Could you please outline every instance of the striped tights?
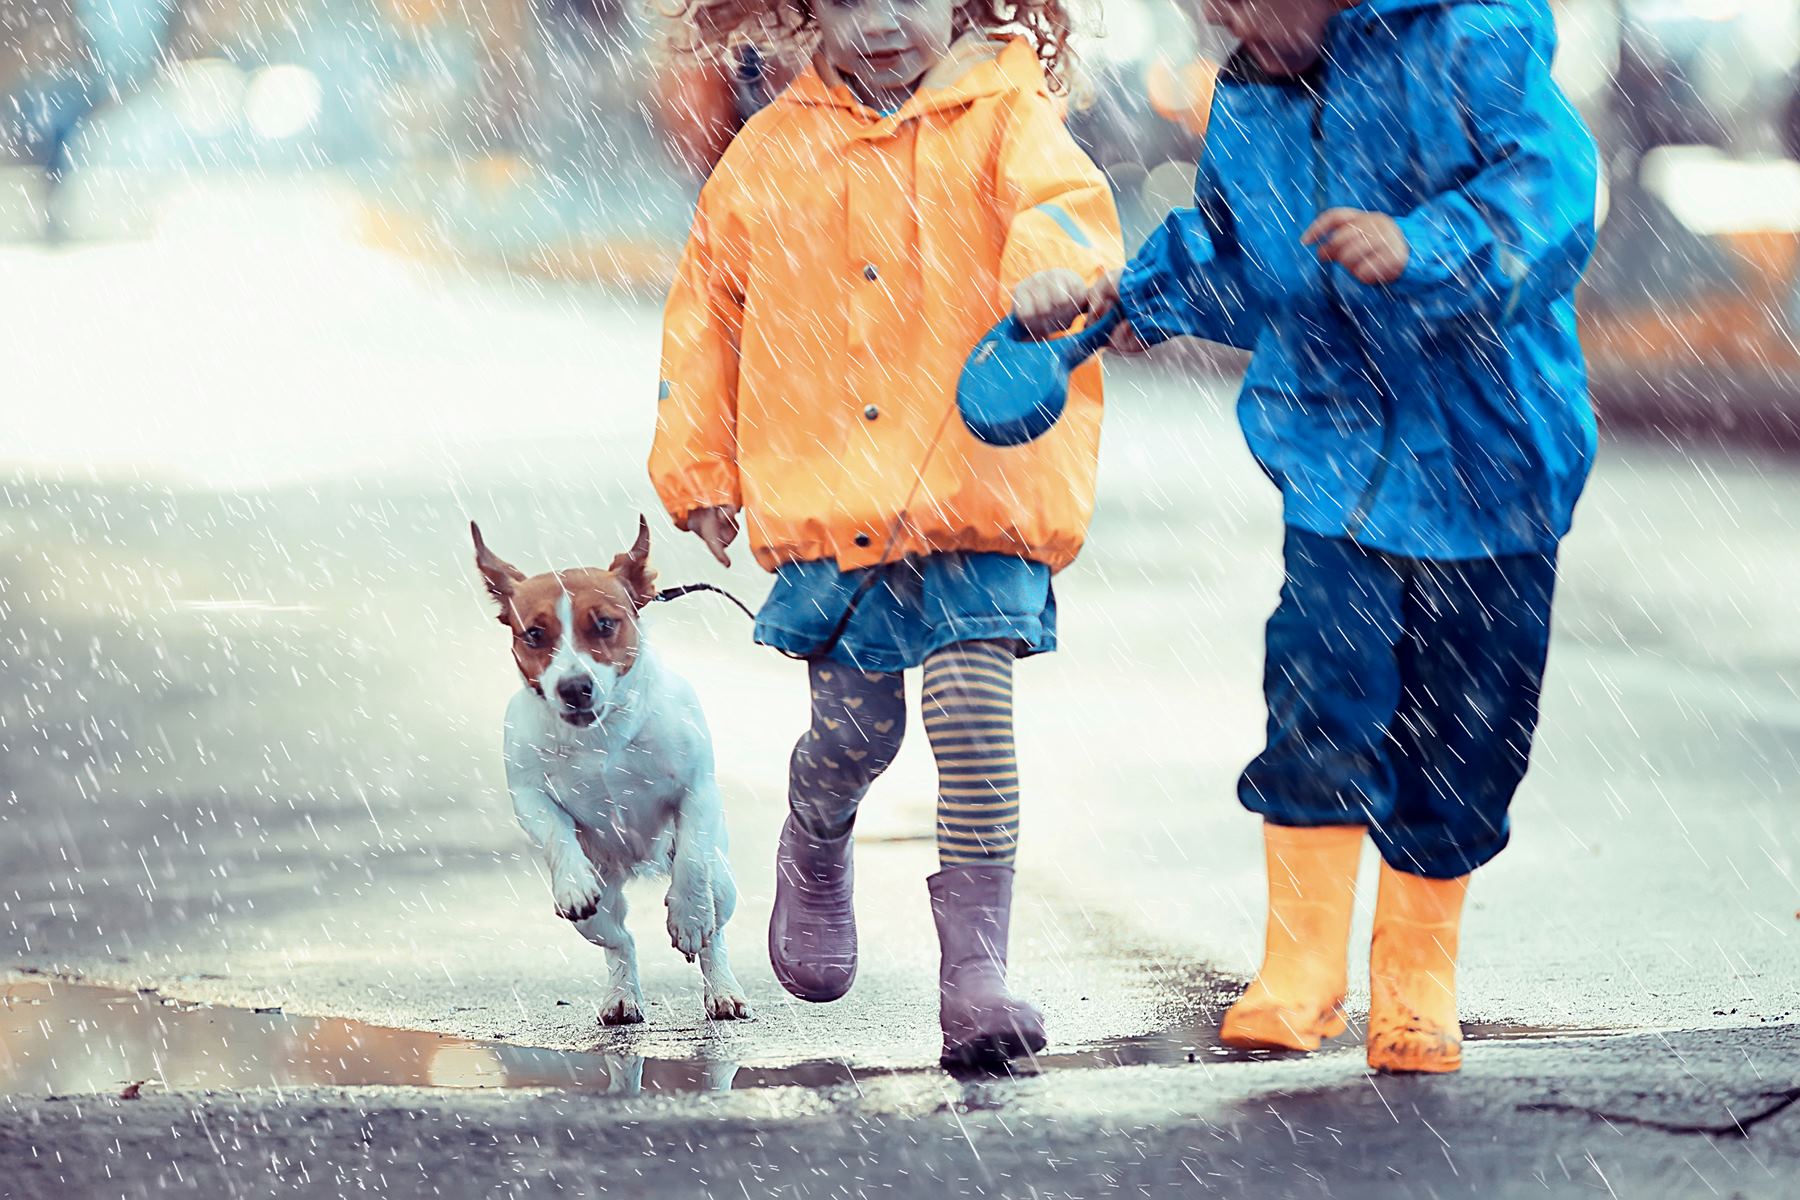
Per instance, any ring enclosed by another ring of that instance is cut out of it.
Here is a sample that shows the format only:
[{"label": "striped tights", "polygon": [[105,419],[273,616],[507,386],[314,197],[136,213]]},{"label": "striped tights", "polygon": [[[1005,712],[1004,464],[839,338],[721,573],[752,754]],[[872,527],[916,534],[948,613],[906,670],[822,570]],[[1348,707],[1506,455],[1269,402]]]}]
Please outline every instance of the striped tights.
[{"label": "striped tights", "polygon": [[[923,720],[939,771],[936,831],[940,865],[1011,865],[1016,854],[1019,826],[1019,785],[1013,733],[1012,703],[1013,651],[1003,642],[972,641],[952,644],[931,654],[924,663]],[[860,799],[898,752],[905,730],[905,691],[900,673],[864,673],[833,662],[811,663],[811,726],[796,746],[791,760],[789,802],[799,822],[818,837],[836,837],[850,831]]]}]

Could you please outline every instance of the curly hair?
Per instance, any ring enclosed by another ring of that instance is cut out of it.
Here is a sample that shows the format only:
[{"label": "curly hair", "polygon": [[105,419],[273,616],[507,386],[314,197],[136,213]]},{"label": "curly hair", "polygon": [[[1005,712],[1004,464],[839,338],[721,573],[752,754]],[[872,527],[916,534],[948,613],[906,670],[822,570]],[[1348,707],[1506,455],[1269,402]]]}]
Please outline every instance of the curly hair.
[{"label": "curly hair", "polygon": [[[804,68],[817,48],[818,30],[814,7],[820,0],[658,0],[659,15],[670,25],[664,47],[671,61],[685,65],[721,61],[739,46],[751,45],[764,54],[796,69]],[[953,35],[976,34],[1021,36],[1034,48],[1053,92],[1062,96],[1080,92],[1079,74],[1070,38],[1075,27],[1071,0],[956,0],[953,12]]]}]

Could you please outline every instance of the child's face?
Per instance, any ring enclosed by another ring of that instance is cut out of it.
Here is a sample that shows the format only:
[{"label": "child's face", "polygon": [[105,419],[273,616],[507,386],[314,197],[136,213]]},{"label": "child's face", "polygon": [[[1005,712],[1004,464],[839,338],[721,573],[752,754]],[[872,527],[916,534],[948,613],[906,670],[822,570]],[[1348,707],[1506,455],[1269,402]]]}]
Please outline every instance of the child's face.
[{"label": "child's face", "polygon": [[954,0],[813,0],[821,36],[820,51],[833,68],[854,85],[864,100],[874,100],[883,108],[910,95],[924,74],[947,54],[952,38]]},{"label": "child's face", "polygon": [[1205,19],[1230,31],[1261,69],[1274,76],[1292,76],[1305,71],[1317,62],[1323,45],[1325,27],[1332,15],[1356,0],[1245,0],[1202,0]]}]

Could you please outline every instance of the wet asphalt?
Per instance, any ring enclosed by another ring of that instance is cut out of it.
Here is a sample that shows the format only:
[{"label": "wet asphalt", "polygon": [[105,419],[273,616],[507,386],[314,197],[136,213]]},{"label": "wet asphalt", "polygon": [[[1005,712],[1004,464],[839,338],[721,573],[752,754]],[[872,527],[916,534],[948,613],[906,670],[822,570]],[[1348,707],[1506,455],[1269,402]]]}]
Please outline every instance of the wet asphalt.
[{"label": "wet asphalt", "polygon": [[[13,966],[0,1034],[0,1195],[496,1194],[733,1195],[1800,1196],[1800,621],[1800,470],[1788,459],[1610,442],[1568,544],[1541,736],[1507,853],[1477,878],[1463,941],[1468,1067],[1448,1080],[1370,1077],[1354,1035],[1308,1059],[1224,1054],[1211,1030],[1261,948],[1258,828],[1233,802],[1232,780],[1260,737],[1260,631],[1278,587],[1279,513],[1233,427],[1228,392],[1162,361],[1113,371],[1100,507],[1088,553],[1058,580],[1063,650],[1020,667],[1018,707],[1026,805],[1014,978],[1049,1014],[1051,1055],[1014,1079],[955,1080],[935,1069],[934,950],[923,880],[932,868],[930,756],[917,738],[870,797],[858,828],[864,971],[845,1001],[805,1007],[776,986],[762,945],[786,754],[806,715],[803,671],[749,644],[745,618],[708,596],[662,607],[648,636],[699,690],[715,732],[743,906],[731,927],[734,962],[758,1015],[743,1025],[702,1020],[697,975],[664,940],[656,885],[632,892],[650,1020],[630,1031],[600,1029],[601,957],[557,917],[500,781],[499,715],[517,680],[472,572],[466,521],[526,570],[607,562],[654,503],[642,476],[655,374],[655,306],[490,279],[434,275],[357,248],[317,204],[276,233],[227,204],[152,242],[51,254],[8,249],[0,318],[20,332],[23,411],[0,468],[0,931]],[[652,524],[664,582],[721,582],[754,603],[768,584],[753,566],[716,569],[663,523]],[[1367,1001],[1355,953],[1352,1008]]]}]

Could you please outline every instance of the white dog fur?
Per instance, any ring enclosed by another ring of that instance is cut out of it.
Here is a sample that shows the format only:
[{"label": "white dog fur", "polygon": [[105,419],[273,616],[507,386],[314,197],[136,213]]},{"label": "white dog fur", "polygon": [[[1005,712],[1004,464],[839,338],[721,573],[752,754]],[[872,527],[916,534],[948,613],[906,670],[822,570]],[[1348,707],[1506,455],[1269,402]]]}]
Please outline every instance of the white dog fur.
[{"label": "white dog fur", "polygon": [[[627,927],[623,885],[635,876],[668,873],[667,930],[673,946],[701,967],[706,1015],[712,1019],[747,1019],[751,1009],[729,965],[724,930],[737,901],[709,730],[692,686],[664,666],[641,640],[628,670],[600,661],[577,645],[575,599],[567,589],[555,598],[558,632],[555,650],[533,689],[528,680],[505,711],[505,773],[518,821],[545,858],[556,910],[608,956],[610,986],[599,1011],[604,1024],[626,1024],[644,1020],[635,942]],[[592,686],[592,717],[585,725],[572,722],[561,699],[572,679]],[[647,552],[647,534],[633,550]]]}]

